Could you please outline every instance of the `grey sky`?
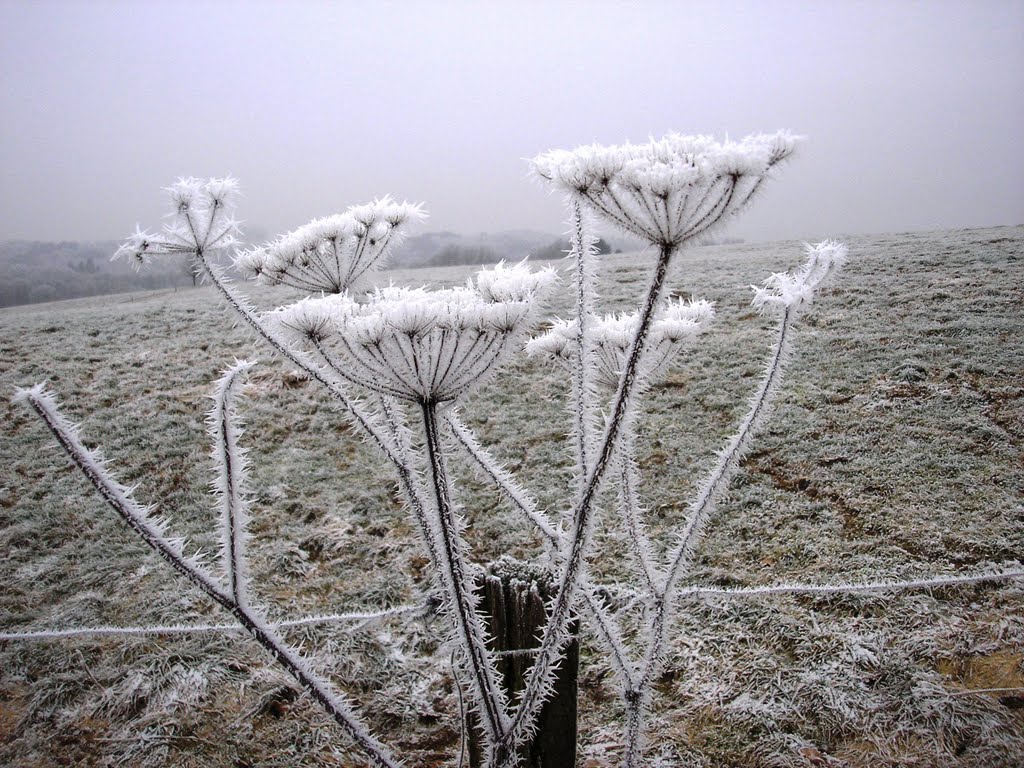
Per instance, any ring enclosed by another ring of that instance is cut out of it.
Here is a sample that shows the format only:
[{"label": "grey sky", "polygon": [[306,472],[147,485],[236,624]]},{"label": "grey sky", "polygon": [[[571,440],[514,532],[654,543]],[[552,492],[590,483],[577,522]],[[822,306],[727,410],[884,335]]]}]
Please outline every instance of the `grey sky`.
[{"label": "grey sky", "polygon": [[165,207],[159,190],[181,175],[236,175],[244,186],[240,217],[273,234],[385,193],[426,203],[431,217],[425,228],[470,232],[517,228],[563,231],[562,202],[527,177],[526,158],[551,148],[644,139],[671,131],[738,135],[788,128],[811,139],[762,199],[729,233],[754,240],[1024,222],[1024,2],[799,2],[377,3],[21,2],[0,1],[0,239],[103,239],[124,236],[136,222],[157,225]]}]

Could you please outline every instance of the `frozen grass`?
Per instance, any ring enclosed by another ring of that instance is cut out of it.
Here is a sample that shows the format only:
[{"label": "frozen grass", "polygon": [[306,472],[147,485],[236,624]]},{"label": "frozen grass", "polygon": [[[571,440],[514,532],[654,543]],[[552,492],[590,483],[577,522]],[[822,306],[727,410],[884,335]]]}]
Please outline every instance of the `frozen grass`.
[{"label": "frozen grass", "polygon": [[[755,444],[711,527],[692,581],[727,586],[910,578],[977,571],[988,564],[1024,559],[1024,296],[1024,227],[850,238],[850,265],[807,322],[782,392],[774,419]],[[679,766],[1016,766],[1024,753],[1024,585],[1019,581],[923,592],[839,597],[693,598],[682,604],[670,665],[657,686],[651,753]],[[0,642],[0,763],[24,766],[63,764],[221,766],[348,765],[338,730],[251,642],[235,632]],[[0,310],[0,390],[49,378],[86,440],[102,443],[120,479],[168,514],[175,529],[206,551],[216,551],[216,513],[207,500],[206,398],[225,363],[255,353],[249,338],[208,288]],[[253,464],[253,583],[276,619],[400,605],[414,599],[427,562],[381,461],[313,389],[257,347],[260,360],[243,409]],[[223,622],[224,616],[189,591],[115,519],[24,409],[8,406],[0,442],[0,622],[3,630]],[[651,537],[664,543],[713,452],[732,430],[757,379],[772,331],[749,307],[749,285],[801,260],[798,244],[704,247],[681,256],[672,289],[717,301],[718,322],[647,400],[639,441]],[[356,627],[328,623],[285,630],[359,703],[380,736],[416,767],[458,763],[458,709],[447,658],[430,623],[403,617]],[[522,357],[468,403],[463,418],[546,505],[566,495],[570,475],[562,377]],[[540,544],[465,466],[463,493],[475,555],[536,557]],[[591,766],[613,765],[619,729],[605,727],[618,713],[609,670],[597,653],[583,650],[581,746]],[[652,254],[605,257],[600,291],[606,312],[636,302]],[[624,542],[605,536],[593,561],[609,580],[627,574]],[[469,268],[391,273],[397,282],[461,282]],[[291,294],[258,289],[260,306],[275,306]],[[552,309],[565,316],[571,298],[564,294]]]}]

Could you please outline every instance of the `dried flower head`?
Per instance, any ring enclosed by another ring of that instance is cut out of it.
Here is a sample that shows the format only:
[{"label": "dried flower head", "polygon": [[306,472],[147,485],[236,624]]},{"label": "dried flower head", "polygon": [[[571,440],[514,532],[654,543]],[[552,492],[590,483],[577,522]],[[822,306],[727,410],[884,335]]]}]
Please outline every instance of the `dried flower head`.
[{"label": "dried flower head", "polygon": [[755,135],[736,141],[717,141],[710,137],[672,134],[644,144],[628,144],[617,146],[582,146],[572,151],[556,150],[538,156],[532,162],[534,172],[541,178],[551,182],[594,211],[597,215],[627,232],[658,246],[675,246],[706,233],[744,207],[775,165],[792,154],[799,140],[786,131],[770,135]]},{"label": "dried flower head", "polygon": [[191,254],[230,249],[238,244],[238,222],[233,218],[235,199],[238,194],[238,182],[231,177],[202,180],[190,177],[180,179],[166,190],[174,207],[170,221],[160,234],[149,233],[137,227],[116,252],[112,258],[128,258],[140,266],[151,256],[173,254]]},{"label": "dried flower head", "polygon": [[386,197],[368,204],[351,207],[344,213],[316,219],[265,246],[242,252],[235,260],[235,266],[246,276],[257,278],[266,283],[284,285],[315,293],[339,293],[356,288],[361,280],[381,265],[392,248],[404,238],[410,225],[423,219],[425,215],[420,206],[407,203],[397,203]]},{"label": "dried flower head", "polygon": [[542,292],[555,278],[553,270],[530,271],[524,262],[515,266],[482,271],[464,287],[441,290],[392,287],[378,288],[359,304],[344,294],[304,300],[274,312],[277,322],[310,342],[329,341],[331,351],[340,355],[345,364],[345,375],[368,389],[407,401],[443,403],[454,401],[486,380],[531,329]]},{"label": "dried flower head", "polygon": [[[652,325],[641,367],[641,376],[648,381],[668,368],[682,348],[706,330],[714,318],[713,304],[707,301],[675,299],[664,306]],[[596,383],[612,391],[616,388],[639,322],[638,313],[609,314],[590,319],[587,332],[596,355]],[[572,362],[576,340],[576,321],[559,320],[549,330],[527,342],[526,349],[530,356],[547,358],[568,366]]]}]

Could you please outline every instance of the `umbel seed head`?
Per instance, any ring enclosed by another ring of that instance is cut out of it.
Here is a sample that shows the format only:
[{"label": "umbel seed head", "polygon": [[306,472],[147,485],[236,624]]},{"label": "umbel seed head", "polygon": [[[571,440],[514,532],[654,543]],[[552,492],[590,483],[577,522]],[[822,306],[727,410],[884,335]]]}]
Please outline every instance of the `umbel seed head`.
[{"label": "umbel seed head", "polygon": [[170,221],[159,234],[154,234],[137,227],[115,253],[113,258],[129,258],[139,267],[153,256],[173,254],[193,254],[230,249],[238,244],[239,226],[233,216],[235,200],[239,193],[238,181],[229,176],[204,180],[191,177],[182,178],[166,189],[173,206]]},{"label": "umbel seed head", "polygon": [[820,288],[846,264],[848,250],[846,245],[833,240],[827,240],[813,245],[805,244],[806,261],[799,268],[787,273],[775,273],[768,279],[763,287],[751,286],[755,294],[752,304],[760,311],[786,309],[791,312],[802,312],[809,307]]},{"label": "umbel seed head", "polygon": [[345,295],[304,300],[274,312],[279,323],[310,342],[325,341],[344,361],[348,375],[369,390],[413,402],[451,403],[487,380],[532,328],[543,292],[557,278],[551,269],[532,271],[523,263],[515,266],[482,271],[464,287],[441,290],[392,287],[380,288],[358,303]]},{"label": "umbel seed head", "polygon": [[406,235],[411,225],[426,217],[420,205],[396,202],[385,196],[368,204],[350,207],[346,212],[314,220],[267,245],[242,252],[235,260],[235,266],[245,275],[273,285],[284,285],[313,293],[340,293],[354,289],[386,260],[387,255]]},{"label": "umbel seed head", "polygon": [[705,234],[733,216],[748,203],[775,166],[793,153],[799,139],[786,131],[770,135],[754,135],[738,141],[718,141],[710,137],[673,134],[642,144],[626,144],[618,146],[584,145],[572,151],[556,150],[538,156],[531,162],[535,174],[578,200],[599,217],[625,231],[657,246],[676,246]]},{"label": "umbel seed head", "polygon": [[[652,324],[643,358],[640,365],[641,376],[648,382],[669,367],[682,349],[707,329],[714,318],[713,304],[705,300],[677,299],[666,303]],[[587,333],[596,355],[596,383],[610,390],[616,389],[639,323],[638,313],[633,312],[592,317],[587,324]],[[576,320],[555,322],[546,332],[527,342],[526,349],[529,356],[546,358],[564,365],[570,365],[576,350]]]}]

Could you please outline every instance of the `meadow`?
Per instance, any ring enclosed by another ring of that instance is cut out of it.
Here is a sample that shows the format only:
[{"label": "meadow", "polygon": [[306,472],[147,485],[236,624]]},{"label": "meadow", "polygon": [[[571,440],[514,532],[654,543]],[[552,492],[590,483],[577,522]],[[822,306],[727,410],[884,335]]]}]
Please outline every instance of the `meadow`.
[{"label": "meadow", "polygon": [[[692,583],[731,586],[910,579],[977,572],[1024,558],[1024,226],[850,237],[850,263],[806,320],[773,417],[744,461],[695,564]],[[208,288],[139,293],[0,310],[0,392],[48,379],[90,445],[102,444],[118,478],[170,517],[174,530],[208,553],[216,550],[205,419],[213,381],[234,358],[259,358],[243,409],[253,467],[253,583],[275,620],[411,604],[422,598],[427,562],[387,468],[312,385],[255,344]],[[821,766],[1020,766],[1024,752],[1024,580],[929,590],[840,596],[692,597],[680,609],[670,662],[657,687],[651,764],[718,767]],[[0,763],[12,765],[338,766],[352,764],[338,729],[256,645],[235,631],[0,641]],[[226,618],[137,542],[77,473],[26,408],[7,404],[0,441],[0,631],[222,623]],[[749,286],[801,262],[799,242],[703,247],[681,254],[671,280],[672,292],[716,301],[716,324],[648,396],[639,429],[644,501],[653,538],[667,546],[704,469],[744,412],[771,340],[771,323],[751,310]],[[412,766],[459,765],[459,703],[439,629],[430,618],[406,616],[362,624],[315,623],[286,630],[360,706],[377,733]],[[464,421],[549,509],[570,483],[563,375],[523,355],[465,404]],[[467,466],[462,467],[463,502],[476,559],[537,558],[541,543]],[[612,766],[621,748],[610,669],[584,635],[581,672],[581,766]],[[634,305],[653,255],[642,253],[602,257],[600,293],[604,312]],[[623,542],[609,534],[590,560],[606,582],[625,577]],[[461,284],[473,267],[386,272],[398,284]],[[259,307],[269,309],[293,297],[288,291],[248,286]],[[551,314],[566,316],[571,298],[562,290],[552,301]]]}]

